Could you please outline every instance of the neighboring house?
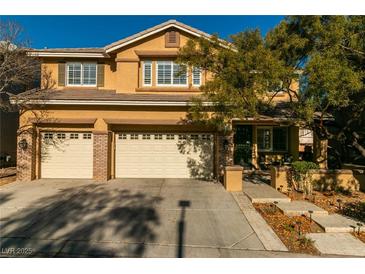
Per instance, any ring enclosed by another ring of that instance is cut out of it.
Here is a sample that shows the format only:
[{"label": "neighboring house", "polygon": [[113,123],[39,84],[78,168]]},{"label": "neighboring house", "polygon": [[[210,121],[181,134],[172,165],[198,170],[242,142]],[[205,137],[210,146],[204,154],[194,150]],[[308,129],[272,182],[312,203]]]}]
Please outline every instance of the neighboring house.
[{"label": "neighboring house", "polygon": [[300,128],[299,131],[299,142],[300,146],[299,149],[300,152],[304,152],[305,151],[305,147],[309,147],[312,148],[313,146],[313,131],[309,129],[304,128]]},{"label": "neighboring house", "polygon": [[[174,61],[180,48],[191,38],[202,37],[209,39],[210,35],[174,20],[171,20],[101,48],[55,49],[35,50],[29,53],[42,59],[42,72],[48,71],[46,82],[43,78],[42,82],[52,83],[52,88],[22,96],[32,105],[33,111],[26,111],[20,118],[20,127],[29,129],[18,137],[18,180],[27,180],[42,178],[91,178],[102,181],[114,178],[204,178],[220,177],[223,167],[234,163],[249,164],[259,168],[260,158],[265,161],[283,159],[285,155],[292,155],[294,159],[298,159],[298,127],[289,126],[288,120],[282,117],[281,112],[284,109],[278,101],[278,111],[269,115],[264,115],[257,119],[233,120],[233,126],[237,131],[236,137],[226,137],[212,129],[186,123],[185,120],[191,98],[200,94],[199,89],[209,78],[209,73],[195,68],[180,68]],[[288,99],[282,95],[282,102]]]}]

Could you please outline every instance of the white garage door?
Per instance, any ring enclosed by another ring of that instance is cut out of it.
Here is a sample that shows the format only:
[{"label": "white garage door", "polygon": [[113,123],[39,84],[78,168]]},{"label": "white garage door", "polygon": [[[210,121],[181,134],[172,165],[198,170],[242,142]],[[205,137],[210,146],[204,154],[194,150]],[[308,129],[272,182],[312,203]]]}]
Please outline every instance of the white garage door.
[{"label": "white garage door", "polygon": [[66,132],[62,133],[56,133],[49,132],[45,133],[42,133],[41,156],[41,178],[92,178],[93,172],[93,137],[92,133],[70,133]]},{"label": "white garage door", "polygon": [[213,174],[213,135],[209,134],[181,134],[159,133],[119,133],[116,138],[116,178],[194,178],[211,179]]}]

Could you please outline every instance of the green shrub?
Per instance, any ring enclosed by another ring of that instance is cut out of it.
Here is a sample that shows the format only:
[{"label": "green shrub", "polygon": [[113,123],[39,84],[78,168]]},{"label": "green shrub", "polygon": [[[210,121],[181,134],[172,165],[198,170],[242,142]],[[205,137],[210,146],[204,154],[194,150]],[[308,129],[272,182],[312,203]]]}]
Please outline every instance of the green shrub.
[{"label": "green shrub", "polygon": [[305,174],[311,169],[318,169],[319,167],[316,163],[308,161],[296,161],[292,163],[292,167],[295,172],[299,174]]},{"label": "green shrub", "polygon": [[293,184],[296,190],[302,191],[306,194],[311,194],[312,192],[313,185],[312,184],[311,176],[309,176],[309,170],[314,169],[318,169],[319,167],[316,163],[307,161],[296,161],[292,163],[292,176]]}]

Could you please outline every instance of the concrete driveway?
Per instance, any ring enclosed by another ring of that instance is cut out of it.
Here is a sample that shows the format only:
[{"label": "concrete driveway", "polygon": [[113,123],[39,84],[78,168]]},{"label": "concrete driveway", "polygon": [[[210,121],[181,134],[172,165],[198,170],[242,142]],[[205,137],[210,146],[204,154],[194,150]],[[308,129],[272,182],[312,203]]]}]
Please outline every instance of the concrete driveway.
[{"label": "concrete driveway", "polygon": [[224,190],[220,184],[192,180],[174,179],[132,179],[114,180],[107,183],[96,183],[85,180],[41,180],[25,183],[16,182],[2,187],[0,192],[1,256],[83,256],[122,257],[270,257],[281,256],[283,253],[265,252],[264,246],[251,227],[232,195]]}]

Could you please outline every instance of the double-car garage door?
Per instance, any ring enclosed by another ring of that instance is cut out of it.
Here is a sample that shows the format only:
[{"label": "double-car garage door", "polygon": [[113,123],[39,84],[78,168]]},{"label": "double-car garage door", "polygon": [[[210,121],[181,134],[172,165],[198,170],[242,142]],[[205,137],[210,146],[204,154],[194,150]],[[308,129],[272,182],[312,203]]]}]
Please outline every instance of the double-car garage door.
[{"label": "double-car garage door", "polygon": [[[115,178],[203,178],[208,179],[212,177],[213,173],[213,135],[206,133],[160,133],[117,133],[115,143]],[[58,132],[42,132],[41,155],[41,178],[92,178],[93,174],[93,137],[92,133]]]},{"label": "double-car garage door", "polygon": [[213,170],[213,139],[211,134],[155,133],[119,133],[116,137],[116,178],[211,178]]}]

